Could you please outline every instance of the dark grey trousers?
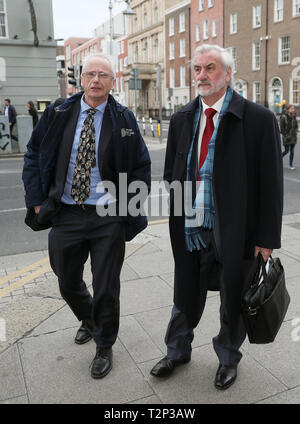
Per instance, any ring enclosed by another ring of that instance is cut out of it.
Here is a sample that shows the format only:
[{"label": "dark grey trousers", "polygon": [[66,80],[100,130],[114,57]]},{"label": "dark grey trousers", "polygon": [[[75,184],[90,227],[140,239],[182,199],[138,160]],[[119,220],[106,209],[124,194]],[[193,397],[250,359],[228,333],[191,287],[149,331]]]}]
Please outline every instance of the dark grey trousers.
[{"label": "dark grey trousers", "polygon": [[[220,322],[221,326],[219,334],[213,338],[213,346],[221,364],[226,365],[231,365],[236,364],[241,360],[242,355],[239,349],[245,339],[246,334],[242,320],[242,317],[236,324],[238,331],[234,332],[238,335],[231,341],[228,323],[224,306],[224,286],[221,278],[220,285],[220,297],[221,301],[220,312]],[[188,359],[191,357],[192,347],[191,345],[194,338],[194,329],[189,326],[186,315],[182,312],[174,305],[172,311],[172,315],[167,330],[165,338],[165,342],[167,346],[167,356],[174,360]],[[213,239],[213,234],[210,230],[203,233],[204,239],[208,247],[199,252],[200,269],[199,284],[202,282],[204,288],[208,286],[208,282],[204,280],[207,278],[207,271],[210,267],[210,261],[215,261],[215,245]],[[207,289],[201,291],[200,308],[202,310],[198,311],[199,323],[205,306],[207,294]]]},{"label": "dark grey trousers", "polygon": [[[63,297],[79,321],[91,318],[94,328],[93,336],[97,347],[109,348],[114,344],[118,334],[120,309],[119,305],[120,285],[120,273],[124,258],[125,246],[125,234],[124,223],[118,218],[102,218],[98,216],[95,209],[84,210],[63,206],[60,212],[53,220],[53,226],[49,234],[49,253],[51,266],[58,278],[60,291]],[[91,263],[93,297],[89,291],[83,279],[84,265],[90,253]]]}]

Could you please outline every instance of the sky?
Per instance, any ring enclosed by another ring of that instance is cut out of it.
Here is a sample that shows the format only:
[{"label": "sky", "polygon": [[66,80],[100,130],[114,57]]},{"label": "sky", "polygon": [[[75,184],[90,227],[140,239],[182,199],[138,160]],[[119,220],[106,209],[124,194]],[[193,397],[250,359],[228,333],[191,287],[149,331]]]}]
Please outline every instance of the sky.
[{"label": "sky", "polygon": [[[53,8],[54,31],[55,39],[61,38],[66,39],[70,37],[92,37],[92,30],[109,19],[109,0],[52,0]],[[121,0],[112,0],[113,4],[113,16],[126,9],[126,3]],[[64,42],[59,42],[61,46]]]}]

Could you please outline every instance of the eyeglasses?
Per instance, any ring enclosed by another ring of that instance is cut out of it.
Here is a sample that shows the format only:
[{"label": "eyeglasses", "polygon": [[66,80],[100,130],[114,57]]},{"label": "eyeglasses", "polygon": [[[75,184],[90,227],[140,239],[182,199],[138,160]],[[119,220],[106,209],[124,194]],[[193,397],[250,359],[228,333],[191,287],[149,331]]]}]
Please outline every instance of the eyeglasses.
[{"label": "eyeglasses", "polygon": [[113,79],[115,77],[112,75],[110,75],[104,72],[97,72],[92,71],[88,72],[85,72],[81,74],[86,77],[89,80],[94,79],[97,75],[99,79],[109,79],[109,78]]}]

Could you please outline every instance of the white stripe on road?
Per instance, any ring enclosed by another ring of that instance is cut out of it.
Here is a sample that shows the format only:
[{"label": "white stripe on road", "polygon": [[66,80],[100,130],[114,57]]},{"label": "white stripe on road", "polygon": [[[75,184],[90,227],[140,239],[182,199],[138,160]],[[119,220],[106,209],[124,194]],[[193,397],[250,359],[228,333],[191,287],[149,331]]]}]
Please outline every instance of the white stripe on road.
[{"label": "white stripe on road", "polygon": [[9,174],[20,174],[22,171],[22,169],[18,169],[20,170],[0,170],[0,174],[4,174],[2,175]]},{"label": "white stripe on road", "polygon": [[288,180],[288,181],[300,183],[300,180],[293,178],[288,177],[284,177],[284,179]]},{"label": "white stripe on road", "polygon": [[15,209],[10,209],[4,210],[0,210],[0,213],[6,213],[20,211],[24,211],[27,209],[25,208],[19,208]]}]

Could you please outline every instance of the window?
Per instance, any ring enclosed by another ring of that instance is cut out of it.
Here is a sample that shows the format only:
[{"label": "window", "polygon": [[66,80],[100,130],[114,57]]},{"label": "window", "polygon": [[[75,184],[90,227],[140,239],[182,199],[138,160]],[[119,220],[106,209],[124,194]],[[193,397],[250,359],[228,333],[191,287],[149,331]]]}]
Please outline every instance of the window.
[{"label": "window", "polygon": [[217,22],[218,21],[214,20],[212,22],[212,37],[216,37],[217,35]]},{"label": "window", "polygon": [[174,68],[170,68],[170,88],[174,88],[175,86],[175,70]]},{"label": "window", "polygon": [[203,11],[204,9],[204,0],[199,0],[199,11]]},{"label": "window", "polygon": [[237,33],[237,13],[234,13],[230,14],[230,34],[234,34]]},{"label": "window", "polygon": [[182,88],[186,86],[186,69],[185,65],[181,66],[180,67],[180,87],[182,87]]},{"label": "window", "polygon": [[124,41],[121,41],[121,54],[124,54]]},{"label": "window", "polygon": [[5,1],[4,0],[0,0],[0,38],[6,38],[8,37],[7,28],[7,18]]},{"label": "window", "polygon": [[261,104],[261,82],[259,81],[255,81],[253,84],[253,101],[257,103]]},{"label": "window", "polygon": [[199,42],[200,40],[200,25],[196,25],[196,42]]},{"label": "window", "polygon": [[274,22],[279,22],[283,20],[283,16],[284,0],[274,0]]},{"label": "window", "polygon": [[133,60],[137,63],[139,63],[139,48],[137,43],[136,42],[135,51],[135,60]]},{"label": "window", "polygon": [[261,50],[261,46],[260,42],[256,42],[254,43],[253,44],[252,64],[252,70],[260,70],[260,66]]},{"label": "window", "polygon": [[289,64],[290,62],[290,36],[284,36],[279,38],[279,59],[278,63],[281,64]]},{"label": "window", "polygon": [[146,28],[148,24],[148,16],[146,10],[144,13],[144,28]]},{"label": "window", "polygon": [[180,57],[184,57],[186,54],[186,42],[185,38],[181,38],[183,39],[180,39]]},{"label": "window", "polygon": [[159,44],[158,39],[157,37],[154,41],[154,62],[158,62],[159,60]]},{"label": "window", "polygon": [[169,36],[175,35],[174,34],[174,18],[170,18],[169,21]]},{"label": "window", "polygon": [[6,81],[6,63],[4,58],[0,57],[0,81]]},{"label": "window", "polygon": [[300,105],[300,79],[295,79],[293,80],[292,81],[292,90],[291,103],[294,105]]},{"label": "window", "polygon": [[233,74],[237,72],[237,48],[235,47],[230,47],[226,49],[232,57],[233,59],[233,67],[232,72]]},{"label": "window", "polygon": [[295,17],[300,16],[300,0],[293,0],[293,17]]},{"label": "window", "polygon": [[148,52],[149,54],[148,45],[148,44],[146,40],[143,43],[143,61],[144,63],[148,63],[149,61]]},{"label": "window", "polygon": [[138,19],[139,18],[135,17],[134,22],[134,31],[137,32],[138,32],[139,27],[138,26]]},{"label": "window", "polygon": [[157,4],[154,9],[154,24],[158,23],[159,20],[159,16]]},{"label": "window", "polygon": [[261,20],[262,6],[260,5],[253,7],[253,28],[257,28],[261,26]]},{"label": "window", "polygon": [[214,6],[214,0],[208,0],[208,8],[210,8]]},{"label": "window", "polygon": [[205,40],[209,38],[209,24],[208,20],[205,20],[203,24],[203,39]]},{"label": "window", "polygon": [[184,32],[185,30],[185,13],[181,13],[179,16],[179,32]]},{"label": "window", "polygon": [[169,59],[172,60],[176,57],[174,55],[175,51],[175,46],[174,42],[170,42],[169,45]]}]

